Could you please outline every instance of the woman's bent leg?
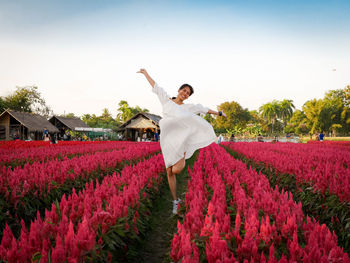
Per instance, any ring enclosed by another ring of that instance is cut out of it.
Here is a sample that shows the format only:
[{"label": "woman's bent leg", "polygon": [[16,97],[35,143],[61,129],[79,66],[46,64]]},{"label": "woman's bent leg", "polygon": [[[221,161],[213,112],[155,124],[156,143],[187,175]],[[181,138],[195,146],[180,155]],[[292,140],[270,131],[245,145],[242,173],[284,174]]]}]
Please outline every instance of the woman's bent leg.
[{"label": "woman's bent leg", "polygon": [[172,196],[173,200],[176,200],[177,199],[176,194],[176,175],[172,173],[172,168],[174,167],[170,167],[166,169],[167,171],[167,175],[169,186]]},{"label": "woman's bent leg", "polygon": [[173,174],[177,174],[182,173],[180,172],[184,169],[185,165],[185,158],[181,158],[183,159],[180,159],[177,163],[172,166],[172,172]]}]

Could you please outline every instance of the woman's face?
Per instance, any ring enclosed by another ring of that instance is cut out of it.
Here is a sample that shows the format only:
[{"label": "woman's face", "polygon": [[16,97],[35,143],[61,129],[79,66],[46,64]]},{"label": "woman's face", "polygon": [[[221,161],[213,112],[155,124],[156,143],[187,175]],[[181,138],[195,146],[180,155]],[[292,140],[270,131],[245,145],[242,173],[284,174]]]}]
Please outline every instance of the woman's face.
[{"label": "woman's face", "polygon": [[185,87],[185,88],[179,90],[178,92],[178,96],[182,101],[186,100],[190,95],[191,93],[191,91],[189,87]]}]

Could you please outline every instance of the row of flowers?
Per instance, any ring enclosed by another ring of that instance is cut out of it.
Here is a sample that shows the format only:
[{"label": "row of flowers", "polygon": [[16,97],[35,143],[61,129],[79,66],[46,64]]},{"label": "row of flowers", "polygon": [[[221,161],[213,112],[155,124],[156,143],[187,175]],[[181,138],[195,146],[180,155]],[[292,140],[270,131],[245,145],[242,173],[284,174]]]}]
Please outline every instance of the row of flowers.
[{"label": "row of flowers", "polygon": [[[23,149],[28,148],[43,147],[50,146],[50,142],[48,141],[30,141],[16,140],[14,141],[0,141],[0,151],[4,150]],[[77,145],[81,144],[81,141],[60,141],[58,145],[58,146],[73,145]],[[90,141],[88,142],[84,142],[87,143],[95,143],[94,141]]]},{"label": "row of flowers", "polygon": [[337,147],[345,147],[349,148],[350,146],[350,141],[318,141],[310,140],[306,143],[320,145],[327,145]]},{"label": "row of flowers", "polygon": [[10,166],[13,168],[19,165],[23,166],[26,163],[41,162],[45,162],[52,159],[60,159],[62,160],[73,157],[103,151],[110,151],[114,149],[119,149],[131,146],[135,144],[135,142],[108,142],[98,141],[93,143],[89,142],[82,142],[71,144],[73,142],[67,142],[63,145],[59,144],[50,145],[50,144],[40,147],[31,147],[11,149],[7,149],[5,150],[0,148],[0,165]]},{"label": "row of flowers", "polygon": [[283,191],[279,192],[277,187],[272,190],[266,177],[251,169],[247,169],[245,164],[232,158],[222,147],[215,145],[201,150],[192,171],[184,204],[185,214],[183,223],[178,222],[178,231],[172,241],[171,257],[174,261],[189,262],[207,261],[212,262],[327,262],[349,262],[349,257],[337,244],[337,238],[335,234],[330,232],[325,225],[320,225],[317,221],[304,216],[301,203],[294,203],[292,194]]},{"label": "row of flowers", "polygon": [[32,165],[26,164],[23,168],[17,167],[13,169],[4,167],[0,168],[1,175],[0,178],[0,193],[4,195],[7,200],[15,204],[30,192],[35,192],[35,195],[41,196],[50,192],[52,188],[57,188],[67,180],[73,180],[80,177],[86,177],[92,172],[98,169],[102,172],[106,172],[109,168],[117,166],[121,161],[130,160],[147,156],[160,150],[159,143],[139,143],[137,144],[130,144],[126,147],[109,152],[96,152],[95,154],[85,155],[71,159],[59,160],[52,160],[45,163],[35,162]]},{"label": "row of flowers", "polygon": [[119,175],[115,173],[111,176],[106,176],[101,184],[92,182],[81,192],[77,193],[73,190],[73,194],[67,197],[63,196],[60,202],[52,205],[51,211],[46,211],[43,220],[39,214],[31,224],[29,229],[25,228],[24,223],[21,231],[20,238],[16,239],[7,225],[5,229],[0,247],[0,258],[5,261],[12,262],[31,262],[35,260],[42,262],[76,262],[113,260],[113,246],[116,252],[127,250],[127,246],[121,242],[117,244],[117,239],[126,239],[128,235],[138,235],[137,225],[140,215],[139,213],[145,200],[149,202],[149,196],[148,191],[157,189],[162,180],[162,174],[164,170],[164,164],[162,155],[158,154],[133,166],[125,166]]},{"label": "row of flowers", "polygon": [[[277,186],[280,191],[285,190],[291,192],[295,200],[302,203],[304,213],[312,217],[315,217],[321,223],[326,224],[329,229],[335,232],[338,238],[338,244],[344,248],[346,252],[350,253],[350,224],[348,223],[350,219],[350,202],[342,202],[337,195],[332,194],[328,192],[322,193],[319,191],[315,191],[315,188],[310,181],[308,182],[305,181],[301,183],[297,180],[295,175],[282,172],[268,164],[262,162],[258,162],[246,157],[240,153],[238,153],[232,149],[231,144],[226,144],[225,148],[231,155],[247,164],[250,167],[265,174],[272,188],[273,187]],[[316,142],[319,144],[323,142]],[[330,146],[322,145],[326,147]]]},{"label": "row of flowers", "polygon": [[311,184],[314,189],[322,194],[327,192],[338,196],[341,201],[346,202],[350,202],[350,152],[348,147],[333,147],[332,144],[327,145],[320,143],[301,144],[285,143],[269,144],[271,143],[233,143],[225,142],[224,145],[235,151],[256,162],[261,162],[283,173],[294,174],[298,183],[301,184],[304,182]]}]

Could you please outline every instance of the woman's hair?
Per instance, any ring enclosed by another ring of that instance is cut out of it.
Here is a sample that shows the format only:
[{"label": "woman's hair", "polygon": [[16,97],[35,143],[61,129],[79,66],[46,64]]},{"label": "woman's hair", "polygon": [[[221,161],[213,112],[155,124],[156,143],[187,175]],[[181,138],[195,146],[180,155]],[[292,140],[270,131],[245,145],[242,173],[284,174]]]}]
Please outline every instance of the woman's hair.
[{"label": "woman's hair", "polygon": [[194,92],[194,90],[192,86],[188,84],[184,84],[178,89],[181,90],[187,87],[190,89],[190,97]]},{"label": "woman's hair", "polygon": [[[194,92],[194,90],[192,86],[188,84],[184,84],[178,89],[181,90],[187,87],[190,89],[190,95],[188,96],[191,96]],[[176,99],[176,97],[172,97],[172,99]]]}]

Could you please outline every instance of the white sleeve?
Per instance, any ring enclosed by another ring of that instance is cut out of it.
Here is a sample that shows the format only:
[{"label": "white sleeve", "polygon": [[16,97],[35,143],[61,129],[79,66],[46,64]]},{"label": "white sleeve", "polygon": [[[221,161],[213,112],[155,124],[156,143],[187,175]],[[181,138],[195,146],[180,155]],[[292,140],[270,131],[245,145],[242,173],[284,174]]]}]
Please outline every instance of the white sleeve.
[{"label": "white sleeve", "polygon": [[170,97],[162,87],[160,87],[156,82],[154,86],[152,89],[152,91],[156,94],[157,94],[158,97],[162,105],[163,105],[168,102]]},{"label": "white sleeve", "polygon": [[210,108],[205,107],[200,104],[186,104],[186,109],[191,112],[195,114],[201,113],[206,114],[208,113],[209,109]]}]

